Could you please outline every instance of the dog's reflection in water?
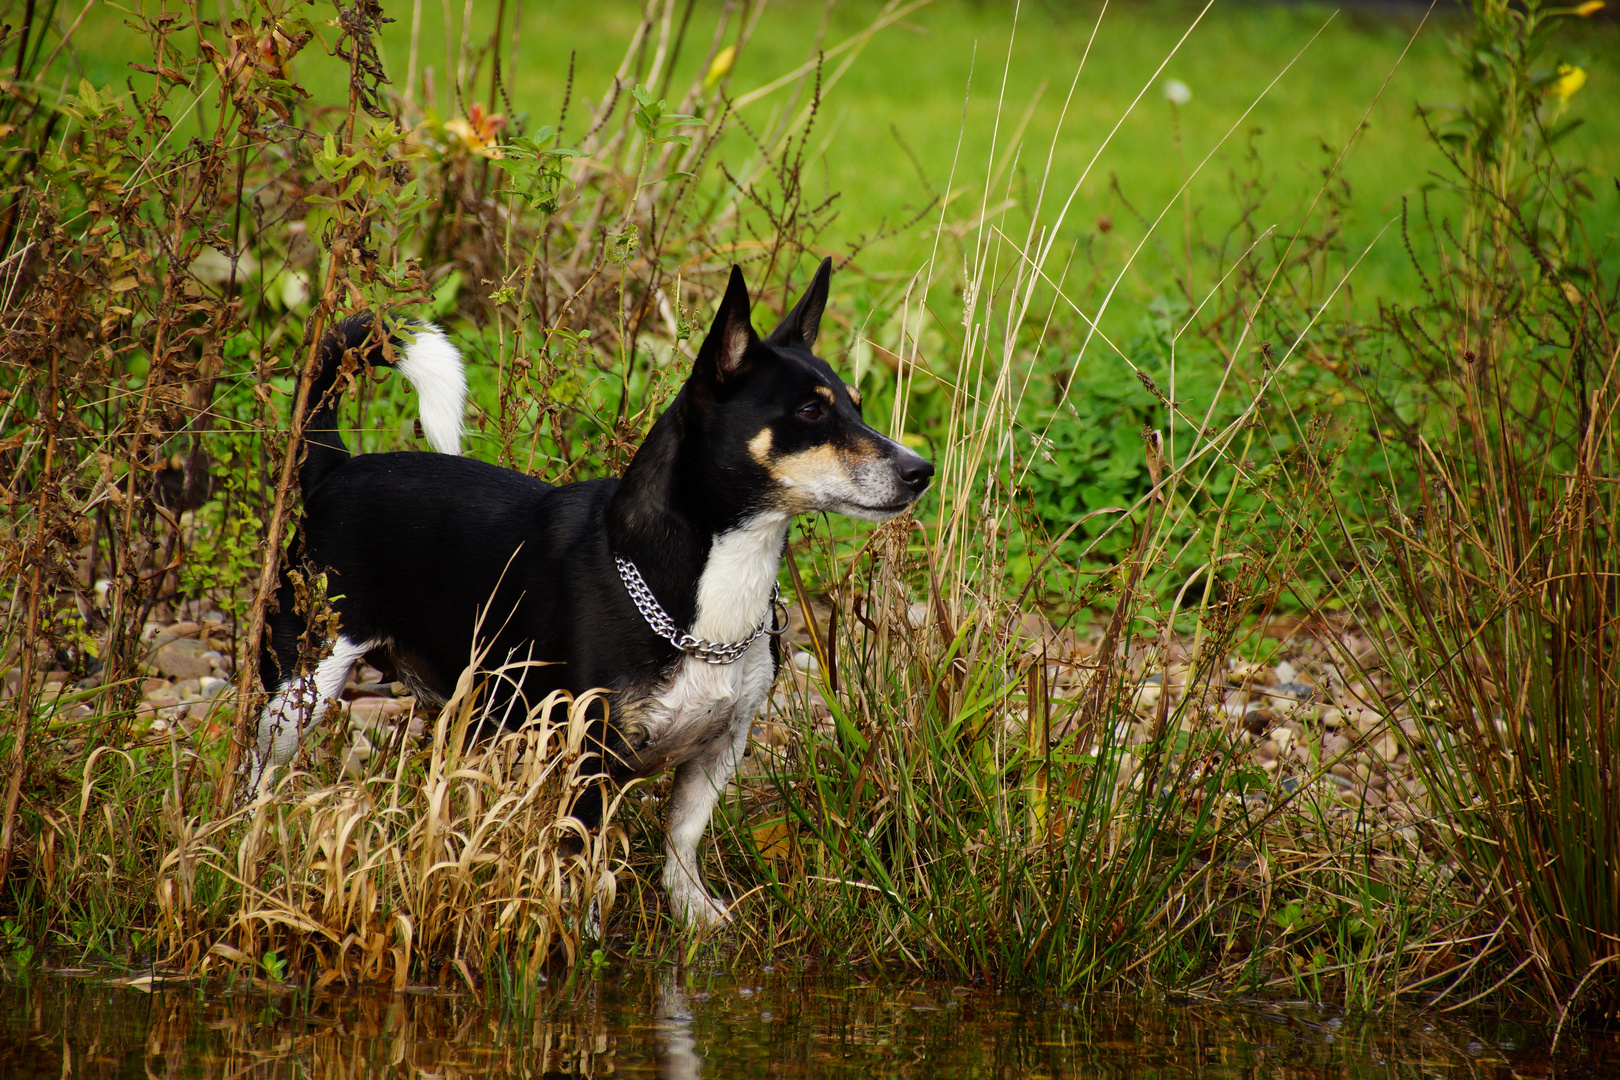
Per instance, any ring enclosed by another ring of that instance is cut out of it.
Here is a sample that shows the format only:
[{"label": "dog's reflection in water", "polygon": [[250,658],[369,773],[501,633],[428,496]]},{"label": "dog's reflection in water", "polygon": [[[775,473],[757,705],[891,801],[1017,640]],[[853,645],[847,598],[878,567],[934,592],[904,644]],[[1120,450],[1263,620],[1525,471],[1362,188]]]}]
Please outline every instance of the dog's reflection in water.
[{"label": "dog's reflection in water", "polygon": [[665,1080],[697,1080],[702,1074],[702,1063],[693,1033],[693,1017],[679,970],[671,965],[660,973],[654,1015],[657,1065],[659,1076]]}]

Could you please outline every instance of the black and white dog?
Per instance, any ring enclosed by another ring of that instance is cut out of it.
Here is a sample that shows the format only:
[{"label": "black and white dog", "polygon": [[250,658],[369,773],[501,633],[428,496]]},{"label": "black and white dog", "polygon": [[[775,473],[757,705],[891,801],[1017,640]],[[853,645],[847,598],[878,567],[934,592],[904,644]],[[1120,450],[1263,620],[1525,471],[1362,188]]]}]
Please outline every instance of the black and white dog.
[{"label": "black and white dog", "polygon": [[[291,578],[284,572],[261,670],[273,697],[262,716],[251,772],[252,791],[291,757],[329,699],[339,697],[353,663],[375,650],[429,701],[448,699],[476,644],[493,660],[533,660],[517,684],[496,685],[491,712],[519,722],[554,690],[611,692],[598,742],[609,774],[619,781],[676,768],[666,827],[664,882],[676,919],[699,926],[723,921],[727,910],[708,894],[698,871],[697,847],[775,677],[779,656],[767,629],[789,523],[795,514],[828,511],[880,522],[905,510],[927,489],[934,467],[861,421],[859,397],[812,351],[827,300],[831,266],[827,260],[800,301],[766,339],[756,336],[743,277],[736,268],[687,382],[651,430],[622,478],[553,486],[518,472],[458,456],[465,385],[459,354],[435,327],[399,330],[385,350],[369,316],[351,317],[324,342],[300,474],[305,513],[296,563],[325,574],[340,631],[324,660],[300,667],[300,639],[306,632]],[[438,453],[404,452],[349,456],[335,426],[344,354],[359,348],[371,364],[393,361],[421,396],[423,430]],[[594,826],[600,808],[583,795],[575,812]]]}]

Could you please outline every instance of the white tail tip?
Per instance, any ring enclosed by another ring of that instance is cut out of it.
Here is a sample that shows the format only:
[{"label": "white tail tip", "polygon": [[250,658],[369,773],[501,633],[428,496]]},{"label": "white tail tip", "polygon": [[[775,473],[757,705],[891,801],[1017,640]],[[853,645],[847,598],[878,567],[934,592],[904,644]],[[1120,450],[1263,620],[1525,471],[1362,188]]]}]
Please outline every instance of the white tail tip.
[{"label": "white tail tip", "polygon": [[459,351],[436,325],[420,324],[406,329],[411,339],[405,344],[395,365],[417,391],[423,430],[430,445],[438,452],[459,455],[466,393],[466,379]]}]

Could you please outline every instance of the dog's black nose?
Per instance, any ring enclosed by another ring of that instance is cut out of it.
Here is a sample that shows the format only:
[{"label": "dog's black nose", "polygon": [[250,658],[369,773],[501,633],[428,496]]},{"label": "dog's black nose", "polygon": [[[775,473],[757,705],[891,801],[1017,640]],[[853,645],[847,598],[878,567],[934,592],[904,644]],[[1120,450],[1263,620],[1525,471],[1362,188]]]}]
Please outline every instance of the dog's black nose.
[{"label": "dog's black nose", "polygon": [[919,495],[926,489],[935,470],[931,463],[915,454],[909,453],[897,463],[897,474],[903,485],[915,495]]}]

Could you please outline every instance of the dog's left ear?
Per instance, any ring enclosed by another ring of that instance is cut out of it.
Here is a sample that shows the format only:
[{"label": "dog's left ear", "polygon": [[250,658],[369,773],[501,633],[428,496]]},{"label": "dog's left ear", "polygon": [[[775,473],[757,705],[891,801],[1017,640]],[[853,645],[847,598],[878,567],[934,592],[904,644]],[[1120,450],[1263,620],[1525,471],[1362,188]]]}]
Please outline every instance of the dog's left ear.
[{"label": "dog's left ear", "polygon": [[741,270],[734,264],[727,288],[708,334],[702,344],[693,367],[693,376],[709,378],[717,382],[724,382],[746,371],[748,352],[760,341],[751,323],[751,303]]},{"label": "dog's left ear", "polygon": [[766,339],[771,346],[787,346],[801,343],[807,347],[813,347],[819,334],[819,325],[826,308],[829,292],[832,261],[829,256],[821,263],[811,283],[796,305]]}]

